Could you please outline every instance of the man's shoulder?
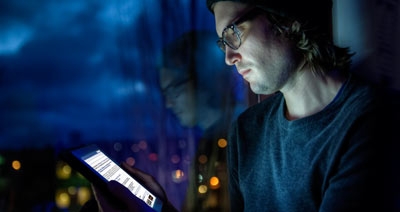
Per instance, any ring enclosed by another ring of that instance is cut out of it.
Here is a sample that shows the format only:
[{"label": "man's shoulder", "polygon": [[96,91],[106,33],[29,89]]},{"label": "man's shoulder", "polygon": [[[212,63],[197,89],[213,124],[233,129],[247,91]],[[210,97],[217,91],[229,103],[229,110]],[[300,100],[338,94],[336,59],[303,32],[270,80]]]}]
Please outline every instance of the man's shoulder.
[{"label": "man's shoulder", "polygon": [[377,83],[369,81],[364,78],[354,77],[352,81],[353,81],[352,89],[348,91],[351,92],[350,93],[343,110],[345,110],[353,116],[355,117],[359,116],[364,118],[368,117],[374,119],[375,125],[380,128],[391,127],[390,125],[396,125],[400,120],[400,110],[397,109],[400,107],[400,91],[390,88],[381,83]]},{"label": "man's shoulder", "polygon": [[344,95],[345,98],[343,99],[345,102],[344,106],[356,107],[357,111],[361,111],[365,109],[371,109],[383,100],[384,92],[378,84],[356,75],[351,75]]},{"label": "man's shoulder", "polygon": [[388,106],[399,105],[400,92],[394,89],[388,87],[381,83],[374,82],[368,79],[361,77],[357,75],[352,76],[353,88],[352,92],[354,97],[360,99],[364,101],[365,104],[369,100],[372,105],[383,107]]}]

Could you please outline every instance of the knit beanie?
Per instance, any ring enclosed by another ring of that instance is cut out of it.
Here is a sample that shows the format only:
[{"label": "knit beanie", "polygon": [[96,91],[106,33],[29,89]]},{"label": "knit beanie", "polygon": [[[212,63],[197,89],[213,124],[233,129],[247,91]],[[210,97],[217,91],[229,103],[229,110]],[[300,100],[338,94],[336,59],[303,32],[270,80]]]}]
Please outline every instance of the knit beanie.
[{"label": "knit beanie", "polygon": [[[247,4],[256,6],[265,10],[265,11],[288,17],[296,20],[302,24],[305,24],[310,28],[317,31],[331,35],[332,31],[332,0],[228,0],[234,2],[239,2]],[[226,0],[207,0],[207,6],[210,11],[214,13],[211,8],[214,3],[221,1],[228,1]]]}]

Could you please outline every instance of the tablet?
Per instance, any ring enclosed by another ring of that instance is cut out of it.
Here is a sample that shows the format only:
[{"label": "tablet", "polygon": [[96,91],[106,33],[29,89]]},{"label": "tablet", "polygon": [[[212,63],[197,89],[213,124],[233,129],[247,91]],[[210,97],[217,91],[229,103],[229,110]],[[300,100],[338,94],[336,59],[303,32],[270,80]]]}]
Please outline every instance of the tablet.
[{"label": "tablet", "polygon": [[121,167],[109,157],[95,144],[92,144],[81,147],[70,149],[61,154],[62,159],[70,165],[74,169],[80,173],[97,187],[107,192],[107,182],[113,180],[117,181],[127,188],[137,197],[145,202],[150,207],[157,211],[161,211],[163,203],[162,200],[150,192],[146,187],[141,184],[131,176]]}]

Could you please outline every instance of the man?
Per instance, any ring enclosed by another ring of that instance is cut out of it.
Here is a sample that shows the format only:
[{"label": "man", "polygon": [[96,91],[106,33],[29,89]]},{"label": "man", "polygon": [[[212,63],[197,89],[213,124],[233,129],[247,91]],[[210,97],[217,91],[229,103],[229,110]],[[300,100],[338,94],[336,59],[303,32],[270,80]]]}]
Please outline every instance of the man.
[{"label": "man", "polygon": [[227,64],[236,66],[237,70],[249,84],[253,92],[272,96],[244,111],[234,124],[228,142],[228,163],[231,211],[308,211],[394,211],[395,199],[393,193],[387,189],[395,183],[390,175],[392,166],[399,165],[386,159],[393,159],[388,150],[393,146],[390,128],[392,122],[386,120],[391,111],[388,105],[382,104],[385,96],[378,95],[378,90],[368,85],[350,72],[351,56],[348,49],[335,46],[332,41],[331,30],[331,12],[332,2],[328,0],[247,0],[235,1],[207,0],[207,6],[215,16],[216,30],[219,37],[218,45],[225,54],[225,60]]},{"label": "man", "polygon": [[384,185],[385,169],[380,169],[384,164],[383,150],[387,144],[381,140],[385,135],[378,114],[381,110],[375,91],[349,72],[351,57],[348,49],[335,46],[331,38],[331,12],[332,2],[328,0],[307,0],[233,1],[207,0],[207,6],[215,16],[216,30],[219,37],[218,44],[225,53],[226,64],[235,65],[238,71],[249,84],[253,92],[272,96],[241,114],[234,126],[229,139],[228,158],[230,199],[232,211],[358,211],[384,208],[384,199],[378,196],[387,194]]}]

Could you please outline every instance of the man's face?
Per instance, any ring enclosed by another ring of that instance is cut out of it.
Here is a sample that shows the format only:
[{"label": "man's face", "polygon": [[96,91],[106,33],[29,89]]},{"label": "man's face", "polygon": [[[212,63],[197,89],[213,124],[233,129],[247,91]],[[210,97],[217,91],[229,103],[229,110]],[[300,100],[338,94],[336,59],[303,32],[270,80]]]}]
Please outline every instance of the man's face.
[{"label": "man's face", "polygon": [[[227,46],[225,48],[226,52],[225,61],[228,65],[235,65],[238,71],[249,84],[253,92],[259,94],[270,94],[283,89],[290,85],[293,74],[299,65],[299,56],[292,43],[285,38],[278,37],[272,30],[271,24],[263,13],[255,17],[241,23],[237,24],[236,28],[240,31],[241,45],[236,51]],[[214,10],[217,35],[221,37],[224,29],[231,24],[246,14],[252,7],[242,3],[227,1],[220,1],[215,4]]]},{"label": "man's face", "polygon": [[167,108],[171,110],[178,119],[182,126],[189,127],[193,127],[196,123],[196,96],[194,88],[193,81],[189,80],[186,76],[178,75],[173,70],[167,69],[162,69],[160,75],[160,86],[163,94],[165,98],[165,104]]}]

